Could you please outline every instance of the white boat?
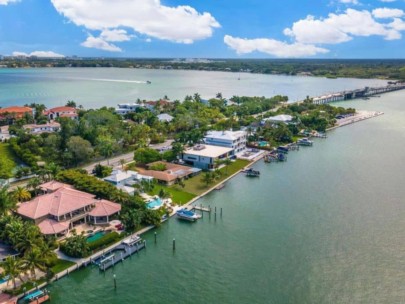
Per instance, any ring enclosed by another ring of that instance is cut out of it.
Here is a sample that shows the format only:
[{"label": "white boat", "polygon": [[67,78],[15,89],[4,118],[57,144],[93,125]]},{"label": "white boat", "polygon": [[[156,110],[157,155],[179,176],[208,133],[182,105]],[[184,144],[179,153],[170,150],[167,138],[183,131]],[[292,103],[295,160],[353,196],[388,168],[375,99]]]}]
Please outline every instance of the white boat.
[{"label": "white boat", "polygon": [[305,146],[311,146],[313,145],[313,141],[312,141],[307,138],[301,138],[303,139],[299,139],[297,142],[298,145]]},{"label": "white boat", "polygon": [[189,221],[195,221],[200,218],[200,215],[199,215],[194,212],[190,211],[186,209],[181,209],[177,211],[176,214],[179,219],[181,219]]}]

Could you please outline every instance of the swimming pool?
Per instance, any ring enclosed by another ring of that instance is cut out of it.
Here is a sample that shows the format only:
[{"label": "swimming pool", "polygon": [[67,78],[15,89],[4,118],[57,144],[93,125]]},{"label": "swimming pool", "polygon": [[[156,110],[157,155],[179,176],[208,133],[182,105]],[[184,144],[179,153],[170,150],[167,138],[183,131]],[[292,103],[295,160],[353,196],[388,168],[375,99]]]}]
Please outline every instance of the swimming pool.
[{"label": "swimming pool", "polygon": [[258,144],[259,147],[264,147],[268,145],[268,142],[266,141],[259,141]]},{"label": "swimming pool", "polygon": [[160,197],[159,197],[155,198],[155,199],[148,202],[147,203],[147,208],[150,209],[156,209],[162,206],[163,204],[162,199],[161,201]]},{"label": "swimming pool", "polygon": [[107,233],[104,231],[100,231],[96,232],[96,233],[92,235],[87,237],[87,242],[90,243],[95,241],[99,239],[105,235]]},{"label": "swimming pool", "polygon": [[8,281],[9,280],[9,276],[5,276],[5,277],[0,278],[0,284],[1,284]]}]

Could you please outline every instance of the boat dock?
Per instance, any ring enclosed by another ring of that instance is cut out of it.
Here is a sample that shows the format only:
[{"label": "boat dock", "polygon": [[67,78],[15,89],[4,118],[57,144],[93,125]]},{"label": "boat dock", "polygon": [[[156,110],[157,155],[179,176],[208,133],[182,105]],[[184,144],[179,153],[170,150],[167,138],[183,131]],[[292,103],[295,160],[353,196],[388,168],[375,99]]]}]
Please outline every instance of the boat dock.
[{"label": "boat dock", "polygon": [[141,239],[140,237],[134,236],[136,237],[131,237],[122,241],[122,243],[116,246],[108,251],[92,262],[94,264],[98,266],[100,270],[105,271],[113,266],[118,263],[123,261],[128,257],[138,252],[146,247],[146,241]]},{"label": "boat dock", "polygon": [[193,207],[190,209],[195,210],[196,210],[204,212],[211,212],[211,208],[207,207],[199,206],[190,206]]}]

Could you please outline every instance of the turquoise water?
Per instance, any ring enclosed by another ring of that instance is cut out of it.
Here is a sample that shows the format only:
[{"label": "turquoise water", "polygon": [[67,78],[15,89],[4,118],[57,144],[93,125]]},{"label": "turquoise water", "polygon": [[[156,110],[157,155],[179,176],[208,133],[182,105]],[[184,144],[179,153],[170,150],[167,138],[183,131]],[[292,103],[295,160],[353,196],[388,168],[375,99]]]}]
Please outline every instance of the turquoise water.
[{"label": "turquoise water", "polygon": [[[326,139],[314,139],[314,146],[288,153],[288,162],[267,164],[259,162],[253,168],[262,172],[259,179],[249,179],[241,174],[232,179],[222,191],[214,191],[197,203],[223,209],[223,217],[205,214],[203,218],[192,224],[174,219],[168,220],[162,227],[143,235],[148,244],[146,249],[103,273],[93,266],[76,272],[50,286],[53,303],[230,303],[234,304],[255,303],[306,303],[310,304],[337,303],[404,303],[405,295],[405,153],[405,92],[395,92],[376,98],[340,103],[344,106],[354,106],[361,109],[383,111],[385,115],[331,131]],[[118,289],[114,290],[113,274],[116,275]],[[172,250],[173,237],[176,241],[176,252]],[[157,231],[157,245],[153,242]]]},{"label": "turquoise water", "polygon": [[90,243],[95,241],[103,237],[106,233],[105,231],[99,231],[97,232],[91,236],[87,237],[87,242],[89,242]]},{"label": "turquoise water", "polygon": [[[139,98],[149,100],[163,98],[166,94],[171,100],[182,99],[187,95],[198,93],[204,98],[212,98],[220,91],[226,99],[234,95],[257,96],[272,96],[278,94],[287,95],[293,101],[305,99],[307,95],[316,96],[332,92],[378,85],[387,83],[386,81],[378,80],[352,79],[333,79],[309,77],[285,76],[250,74],[242,74],[240,81],[236,73],[192,71],[128,69],[108,68],[55,68],[51,69],[0,69],[0,106],[21,105],[34,102],[43,103],[49,107],[64,105],[67,100],[73,100],[87,108],[106,106],[114,107],[119,103],[134,102]],[[146,84],[146,80],[150,80],[152,84]]]},{"label": "turquoise water", "polygon": [[162,206],[163,202],[161,201],[160,197],[158,197],[153,200],[148,202],[147,205],[147,206],[149,209],[153,209],[153,208]]}]

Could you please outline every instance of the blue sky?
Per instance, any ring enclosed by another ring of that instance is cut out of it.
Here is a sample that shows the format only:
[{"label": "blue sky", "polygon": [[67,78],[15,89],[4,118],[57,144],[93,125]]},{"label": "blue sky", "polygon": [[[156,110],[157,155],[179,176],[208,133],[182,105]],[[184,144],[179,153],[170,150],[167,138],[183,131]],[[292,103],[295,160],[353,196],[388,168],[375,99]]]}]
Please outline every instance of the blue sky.
[{"label": "blue sky", "polygon": [[281,0],[137,0],[0,0],[0,55],[73,56],[140,57],[267,58],[405,58],[405,0]]}]

